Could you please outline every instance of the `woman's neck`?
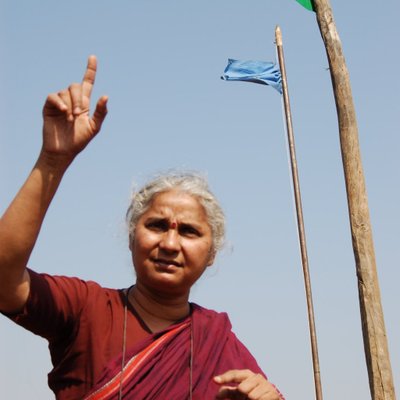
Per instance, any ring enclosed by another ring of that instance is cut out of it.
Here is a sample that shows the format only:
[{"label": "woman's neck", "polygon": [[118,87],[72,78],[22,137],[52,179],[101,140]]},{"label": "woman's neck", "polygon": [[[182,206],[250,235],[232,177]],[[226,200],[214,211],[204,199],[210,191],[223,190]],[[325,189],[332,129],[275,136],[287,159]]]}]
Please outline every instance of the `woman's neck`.
[{"label": "woman's neck", "polygon": [[129,292],[128,299],[135,309],[136,311],[152,332],[157,332],[162,330],[174,323],[188,316],[190,312],[190,306],[188,300],[188,296],[174,297],[155,295],[144,287],[137,283]]}]

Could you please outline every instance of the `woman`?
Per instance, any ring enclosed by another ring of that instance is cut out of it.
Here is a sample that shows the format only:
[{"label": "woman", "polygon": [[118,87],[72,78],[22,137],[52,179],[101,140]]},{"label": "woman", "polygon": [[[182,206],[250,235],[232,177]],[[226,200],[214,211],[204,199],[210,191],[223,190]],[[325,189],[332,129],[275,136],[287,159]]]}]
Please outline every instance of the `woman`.
[{"label": "woman", "polygon": [[78,279],[39,274],[26,267],[48,208],[67,168],[99,131],[107,113],[107,96],[98,100],[93,116],[89,115],[89,105],[97,67],[96,57],[90,56],[82,84],[71,84],[68,89],[49,95],[44,105],[43,145],[38,159],[29,177],[3,216],[0,223],[0,310],[15,322],[48,340],[54,369],[49,373],[49,385],[58,399],[243,399],[275,400],[282,398],[278,391],[266,378],[249,352],[234,336],[227,316],[189,303],[190,289],[213,260],[223,241],[224,231],[223,213],[204,180],[194,175],[170,175],[151,182],[135,195],[128,211],[130,237],[129,242],[137,278],[135,286],[121,290],[106,289],[93,282],[85,282]]}]

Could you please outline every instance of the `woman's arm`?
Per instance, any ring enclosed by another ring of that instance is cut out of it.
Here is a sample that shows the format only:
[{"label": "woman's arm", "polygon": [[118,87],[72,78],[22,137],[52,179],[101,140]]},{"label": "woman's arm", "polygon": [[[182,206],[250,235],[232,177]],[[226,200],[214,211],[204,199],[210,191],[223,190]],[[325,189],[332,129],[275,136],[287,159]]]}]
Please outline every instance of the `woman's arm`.
[{"label": "woman's arm", "polygon": [[19,311],[24,306],[29,294],[29,275],[26,270],[26,266],[39,234],[41,226],[48,208],[67,169],[74,159],[97,134],[107,113],[107,97],[103,96],[98,100],[93,117],[89,115],[90,98],[96,74],[97,62],[95,56],[90,56],[82,83],[74,83],[67,89],[48,95],[43,110],[43,145],[38,159],[32,171],[24,184],[0,220],[0,310],[9,313]]}]

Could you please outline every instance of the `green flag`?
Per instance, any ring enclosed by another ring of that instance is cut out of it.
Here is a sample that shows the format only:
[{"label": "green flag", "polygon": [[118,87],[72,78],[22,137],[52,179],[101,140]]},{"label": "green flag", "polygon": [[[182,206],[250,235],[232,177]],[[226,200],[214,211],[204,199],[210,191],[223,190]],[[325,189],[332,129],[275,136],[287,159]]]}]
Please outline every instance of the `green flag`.
[{"label": "green flag", "polygon": [[311,0],[295,0],[307,9],[311,11],[315,11],[313,4],[313,1]]}]

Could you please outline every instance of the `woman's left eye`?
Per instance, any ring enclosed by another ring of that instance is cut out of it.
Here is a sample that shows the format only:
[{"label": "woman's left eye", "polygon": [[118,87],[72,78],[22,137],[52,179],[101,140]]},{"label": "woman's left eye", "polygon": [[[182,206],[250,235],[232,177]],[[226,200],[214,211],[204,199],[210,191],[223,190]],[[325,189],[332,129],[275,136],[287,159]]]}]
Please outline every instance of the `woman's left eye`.
[{"label": "woman's left eye", "polygon": [[179,229],[180,234],[181,234],[185,236],[200,236],[200,235],[199,231],[195,228],[189,225],[182,225]]}]

